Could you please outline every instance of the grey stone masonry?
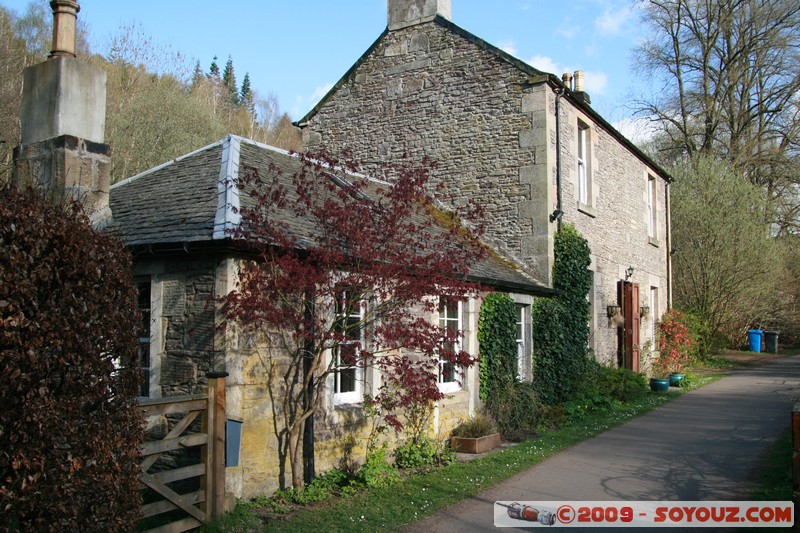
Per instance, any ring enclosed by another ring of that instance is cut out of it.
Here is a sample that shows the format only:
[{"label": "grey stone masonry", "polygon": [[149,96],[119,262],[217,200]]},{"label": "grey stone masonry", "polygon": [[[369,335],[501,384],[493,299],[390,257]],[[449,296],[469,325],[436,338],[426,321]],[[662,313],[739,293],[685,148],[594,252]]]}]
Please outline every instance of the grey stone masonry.
[{"label": "grey stone masonry", "polygon": [[362,63],[319,110],[304,130],[305,148],[352,149],[362,161],[378,163],[406,158],[418,161],[427,155],[440,164],[437,174],[446,185],[446,199],[456,205],[472,199],[482,203],[489,213],[490,234],[494,244],[513,257],[525,260],[542,279],[549,280],[547,261],[548,239],[534,235],[533,227],[546,221],[552,202],[532,195],[547,193],[546,138],[533,130],[533,121],[548,121],[541,113],[522,110],[523,97],[543,98],[529,82],[529,75],[440,24],[427,23],[387,33]]},{"label": "grey stone masonry", "polygon": [[110,217],[109,200],[111,148],[107,145],[90,141],[69,135],[61,136],[17,147],[14,152],[14,164],[12,182],[18,187],[34,186],[54,202],[75,200],[82,202],[86,213],[91,216],[93,221],[100,222]]},{"label": "grey stone masonry", "polygon": [[[306,149],[351,150],[359,160],[376,165],[405,158],[417,161],[427,155],[440,165],[434,176],[445,186],[445,200],[455,205],[474,199],[486,208],[489,238],[505,253],[524,262],[541,279],[549,282],[553,258],[553,239],[559,223],[573,223],[590,243],[594,281],[591,322],[592,347],[601,361],[615,364],[618,346],[617,328],[607,317],[607,305],[618,305],[617,286],[628,266],[634,266],[633,282],[639,284],[642,308],[655,299],[657,307],[641,322],[641,342],[651,339],[656,318],[665,311],[668,297],[667,256],[668,229],[666,206],[668,177],[588,106],[588,98],[565,88],[558,78],[543,74],[438,16],[432,21],[396,29],[389,28],[315,109],[300,122]],[[588,192],[586,201],[579,204],[578,129],[587,128],[584,154]],[[653,178],[655,227],[649,231],[648,180]],[[558,207],[563,212],[560,222],[550,217]]]}]

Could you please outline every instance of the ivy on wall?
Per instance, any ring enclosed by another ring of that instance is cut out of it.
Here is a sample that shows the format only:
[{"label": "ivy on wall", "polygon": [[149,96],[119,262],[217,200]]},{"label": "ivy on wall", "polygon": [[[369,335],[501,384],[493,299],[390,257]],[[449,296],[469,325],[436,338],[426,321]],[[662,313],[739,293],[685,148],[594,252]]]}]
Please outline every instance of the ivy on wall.
[{"label": "ivy on wall", "polygon": [[540,399],[547,404],[557,404],[568,400],[581,389],[582,382],[590,368],[587,353],[589,334],[588,323],[590,310],[587,295],[591,287],[590,250],[586,239],[571,225],[564,225],[556,235],[554,246],[553,287],[559,291],[556,297],[548,299],[537,299],[532,310],[532,323],[534,351],[534,374]]},{"label": "ivy on wall", "polygon": [[517,317],[515,304],[511,297],[502,293],[491,293],[486,298],[481,307],[478,328],[478,337],[480,348],[480,383],[479,394],[482,401],[487,401],[493,390],[502,390],[505,385],[514,381],[516,374],[516,360],[517,356],[516,327]]}]

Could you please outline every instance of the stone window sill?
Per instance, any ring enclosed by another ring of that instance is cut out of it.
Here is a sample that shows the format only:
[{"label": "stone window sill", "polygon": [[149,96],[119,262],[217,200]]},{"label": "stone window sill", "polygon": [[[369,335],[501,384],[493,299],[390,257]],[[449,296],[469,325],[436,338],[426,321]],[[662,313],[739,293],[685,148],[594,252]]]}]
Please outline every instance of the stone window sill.
[{"label": "stone window sill", "polygon": [[594,208],[588,205],[578,202],[577,207],[578,211],[591,217],[596,219],[597,214]]}]

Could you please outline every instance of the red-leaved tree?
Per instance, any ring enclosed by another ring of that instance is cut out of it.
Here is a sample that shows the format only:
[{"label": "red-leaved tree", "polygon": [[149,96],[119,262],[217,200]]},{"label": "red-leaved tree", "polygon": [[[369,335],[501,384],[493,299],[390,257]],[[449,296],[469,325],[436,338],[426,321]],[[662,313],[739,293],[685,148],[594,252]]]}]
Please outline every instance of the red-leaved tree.
[{"label": "red-leaved tree", "polygon": [[340,160],[324,153],[299,155],[299,169],[290,177],[276,169],[245,168],[238,185],[244,193],[241,224],[233,236],[252,246],[258,257],[240,267],[238,287],[224,298],[223,312],[246,332],[264,334],[266,346],[262,359],[268,376],[282,461],[289,457],[294,488],[303,487],[303,437],[305,424],[320,408],[324,394],[336,379],[352,380],[355,374],[347,374],[347,369],[379,367],[384,386],[373,398],[390,424],[399,429],[403,425],[398,413],[417,402],[435,401],[443,397],[436,383],[441,360],[452,368],[467,367],[475,362],[457,343],[459,332],[439,327],[435,315],[442,297],[450,302],[461,301],[477,291],[477,286],[467,281],[468,269],[483,254],[478,238],[483,229],[481,208],[469,205],[453,213],[440,208],[429,180],[434,165],[429,161],[382,167],[384,181],[371,180],[358,173],[360,166],[345,154]]}]

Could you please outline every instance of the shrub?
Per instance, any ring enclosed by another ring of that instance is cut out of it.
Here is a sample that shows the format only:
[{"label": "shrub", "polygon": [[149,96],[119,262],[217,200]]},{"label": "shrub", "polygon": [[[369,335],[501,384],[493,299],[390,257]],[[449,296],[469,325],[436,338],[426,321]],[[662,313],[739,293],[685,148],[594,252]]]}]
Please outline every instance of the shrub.
[{"label": "shrub", "polygon": [[434,465],[438,462],[438,449],[434,441],[424,436],[415,439],[410,439],[395,449],[395,465],[401,468],[411,468]]},{"label": "shrub", "polygon": [[18,192],[0,187],[0,372],[5,377],[0,395],[0,530],[121,531],[133,528],[142,502],[137,488],[140,471],[138,447],[144,438],[136,397],[142,374],[135,368],[138,349],[135,332],[138,321],[129,254],[121,243],[92,229],[85,218],[73,210],[53,206],[33,191]]},{"label": "shrub", "polygon": [[520,441],[536,433],[536,429],[541,420],[541,405],[538,399],[537,391],[533,384],[515,381],[505,384],[504,388],[495,390],[492,396],[487,399],[486,406],[487,411],[491,413],[498,430],[507,441]]},{"label": "shrub", "polygon": [[387,445],[385,442],[382,446],[373,448],[367,455],[365,463],[359,471],[356,478],[368,487],[387,487],[392,485],[398,478],[397,470],[387,462]]},{"label": "shrub", "polygon": [[478,414],[470,420],[463,422],[453,429],[451,434],[455,437],[478,438],[496,433],[497,429],[493,420],[486,415]]},{"label": "shrub", "polygon": [[682,371],[684,366],[688,361],[689,353],[692,341],[687,328],[684,316],[680,311],[673,309],[664,314],[658,328],[659,357],[653,364],[654,376],[667,376],[671,373],[678,373]]},{"label": "shrub", "polygon": [[644,375],[625,368],[620,368],[600,367],[597,377],[597,385],[599,390],[607,394],[612,398],[621,402],[629,402],[640,398],[647,393],[648,386],[646,377]]}]

